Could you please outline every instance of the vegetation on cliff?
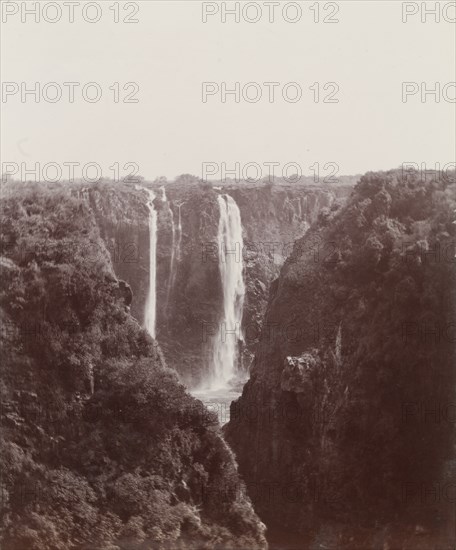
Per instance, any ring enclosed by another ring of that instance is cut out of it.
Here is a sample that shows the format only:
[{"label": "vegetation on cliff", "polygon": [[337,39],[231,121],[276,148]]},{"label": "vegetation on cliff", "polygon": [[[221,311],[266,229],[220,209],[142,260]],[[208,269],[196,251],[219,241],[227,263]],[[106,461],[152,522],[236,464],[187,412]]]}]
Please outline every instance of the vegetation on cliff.
[{"label": "vegetation on cliff", "polygon": [[190,548],[263,548],[264,530],[243,490],[233,455],[222,439],[215,418],[203,410],[200,403],[187,394],[174,373],[166,367],[160,350],[129,313],[130,287],[116,278],[90,206],[57,185],[52,189],[33,184],[24,186],[2,202],[1,254],[2,284],[0,298],[2,375],[1,379],[2,423],[1,461],[2,520],[1,545],[4,550],[28,550]]},{"label": "vegetation on cliff", "polygon": [[[381,535],[382,544],[400,548],[442,543],[454,536],[454,491],[456,449],[454,435],[456,286],[455,231],[456,188],[454,175],[428,174],[426,182],[417,175],[393,171],[363,175],[345,208],[327,208],[306,235],[297,242],[278,279],[273,285],[260,345],[250,379],[240,399],[232,407],[227,436],[236,453],[258,514],[270,526],[302,536],[306,535],[315,544],[335,544],[340,548],[375,548],[375,536]],[[269,489],[276,484],[273,498]]]}]

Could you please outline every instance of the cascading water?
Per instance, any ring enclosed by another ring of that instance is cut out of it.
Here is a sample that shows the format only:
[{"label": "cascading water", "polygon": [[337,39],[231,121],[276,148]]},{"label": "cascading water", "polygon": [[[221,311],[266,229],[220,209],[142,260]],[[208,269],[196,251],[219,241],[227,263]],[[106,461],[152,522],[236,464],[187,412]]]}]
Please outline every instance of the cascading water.
[{"label": "cascading water", "polygon": [[156,261],[157,239],[157,212],[154,205],[155,193],[151,190],[146,188],[146,190],[148,197],[147,205],[149,210],[149,237],[150,241],[149,250],[149,290],[146,302],[145,315],[145,328],[154,339],[156,335],[155,329],[156,319]]},{"label": "cascading water", "polygon": [[[168,304],[171,291],[174,286],[176,278],[178,265],[181,260],[181,251],[182,231],[181,208],[184,203],[177,204],[178,212],[178,219],[177,232],[176,230],[174,224],[174,218],[171,208],[172,222],[172,233],[173,237],[171,257],[170,264],[170,274],[168,283],[167,294],[167,304]],[[176,232],[178,237],[176,239]]]},{"label": "cascading water", "polygon": [[172,238],[170,260],[169,273],[166,291],[165,306],[164,305],[165,312],[168,312],[168,306],[170,294],[175,278],[175,240],[176,232],[174,218],[174,213],[171,207],[166,195],[166,191],[164,186],[161,187],[162,195],[162,200],[167,206],[168,213],[171,221]]},{"label": "cascading water", "polygon": [[178,211],[178,233],[176,247],[176,254],[178,263],[181,259],[181,252],[182,230],[182,226],[181,209],[184,203],[181,203],[177,205]]},{"label": "cascading water", "polygon": [[219,256],[219,267],[223,291],[223,314],[216,338],[213,342],[212,369],[210,375],[199,387],[191,391],[192,395],[201,400],[208,409],[217,414],[220,424],[224,424],[230,420],[230,403],[238,398],[240,394],[240,382],[237,370],[239,342],[243,340],[241,328],[245,290],[243,275],[243,243],[240,210],[233,198],[228,195],[219,195],[218,200],[220,214],[218,230]]},{"label": "cascading water", "polygon": [[219,261],[219,267],[223,292],[223,318],[214,342],[213,369],[210,385],[212,389],[226,388],[236,375],[239,340],[243,340],[241,328],[245,290],[245,286],[243,278],[243,243],[241,219],[239,207],[231,196],[225,194],[218,197],[218,202],[220,210],[220,216],[218,230],[218,240],[220,244]]}]

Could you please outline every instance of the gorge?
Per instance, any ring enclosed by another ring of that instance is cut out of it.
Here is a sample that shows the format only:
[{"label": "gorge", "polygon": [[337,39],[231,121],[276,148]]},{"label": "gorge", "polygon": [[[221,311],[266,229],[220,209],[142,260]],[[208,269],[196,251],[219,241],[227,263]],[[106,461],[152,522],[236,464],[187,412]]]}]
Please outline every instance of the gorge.
[{"label": "gorge", "polygon": [[[8,550],[91,549],[266,548],[285,550],[373,550],[450,549],[456,527],[450,494],[456,479],[455,431],[449,415],[431,422],[421,409],[451,411],[456,387],[454,339],[451,332],[456,304],[454,248],[456,196],[455,181],[393,171],[368,174],[337,186],[260,182],[203,182],[188,174],[171,181],[101,181],[93,185],[23,185],[3,192],[2,270],[9,285],[2,290],[0,314],[11,330],[2,333],[2,355],[7,367],[2,377],[2,412],[5,425],[3,547]],[[39,336],[24,330],[28,318],[40,320]]]},{"label": "gorge", "polygon": [[311,223],[315,222],[321,210],[346,197],[351,190],[350,179],[338,186],[318,186],[310,179],[300,184],[288,184],[280,180],[272,185],[268,182],[258,184],[222,182],[205,183],[192,176],[182,176],[171,183],[162,179],[140,185],[124,183],[114,187],[107,182],[87,188],[85,197],[96,215],[102,236],[110,252],[116,274],[130,284],[133,294],[131,312],[140,323],[144,323],[144,307],[149,291],[149,262],[151,241],[144,203],[148,204],[148,192],[155,193],[154,207],[157,213],[156,276],[156,336],[168,365],[172,366],[193,394],[217,414],[222,424],[228,421],[230,402],[239,396],[257,345],[271,281],[277,276],[286,256],[291,253],[294,239],[304,234]]}]

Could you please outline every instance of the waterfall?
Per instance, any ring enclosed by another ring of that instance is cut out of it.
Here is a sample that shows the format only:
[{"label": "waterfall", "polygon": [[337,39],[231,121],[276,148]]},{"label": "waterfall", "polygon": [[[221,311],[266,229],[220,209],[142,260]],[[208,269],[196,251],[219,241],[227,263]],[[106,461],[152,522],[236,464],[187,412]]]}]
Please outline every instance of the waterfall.
[{"label": "waterfall", "polygon": [[243,340],[241,329],[245,288],[243,277],[243,260],[242,256],[243,244],[241,219],[239,207],[231,196],[225,194],[217,197],[220,210],[220,216],[218,230],[218,240],[220,244],[219,261],[219,267],[223,291],[223,317],[214,343],[213,356],[213,373],[211,383],[213,389],[227,387],[228,383],[235,377],[236,373],[239,340]]},{"label": "waterfall", "polygon": [[[173,227],[172,229],[173,235],[172,249],[170,265],[170,274],[168,283],[167,298],[167,304],[168,304],[170,292],[174,286],[176,278],[178,265],[181,260],[181,251],[182,231],[181,208],[184,203],[177,204],[178,212],[178,218],[177,231],[175,230],[174,221],[174,215],[172,219]],[[175,237],[177,232],[177,238]]]},{"label": "waterfall", "polygon": [[150,241],[149,250],[149,290],[146,302],[145,315],[145,326],[150,335],[155,339],[156,309],[156,262],[157,240],[157,213],[154,206],[155,193],[151,190],[146,188],[148,199],[147,205],[149,210],[149,237]]},{"label": "waterfall", "polygon": [[175,278],[175,234],[176,234],[174,218],[174,213],[167,198],[165,188],[164,186],[161,187],[162,195],[162,201],[166,204],[168,213],[171,221],[172,240],[171,247],[170,262],[169,269],[169,273],[166,291],[166,295],[164,307],[166,313],[168,310],[168,306],[170,294]]},{"label": "waterfall", "polygon": [[181,259],[181,252],[182,230],[181,209],[184,203],[181,203],[177,205],[178,209],[178,234],[176,246],[176,251],[177,261],[179,262]]}]

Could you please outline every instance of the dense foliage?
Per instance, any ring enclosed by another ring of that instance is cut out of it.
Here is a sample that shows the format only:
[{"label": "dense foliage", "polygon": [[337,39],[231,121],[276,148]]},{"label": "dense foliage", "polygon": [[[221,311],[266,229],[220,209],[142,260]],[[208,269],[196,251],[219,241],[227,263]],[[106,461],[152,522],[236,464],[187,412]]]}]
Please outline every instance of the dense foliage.
[{"label": "dense foliage", "polygon": [[187,394],[174,373],[165,367],[161,351],[128,312],[131,295],[127,285],[116,278],[89,206],[58,186],[27,185],[13,193],[2,202],[1,255],[2,284],[0,296],[2,376],[1,380],[2,420],[1,464],[2,516],[1,545],[4,550],[43,550],[94,549],[260,548],[264,546],[264,528],[255,515],[238,476],[234,457],[220,435],[216,419]]},{"label": "dense foliage", "polygon": [[[381,530],[384,544],[396,548],[417,548],[416,530],[441,537],[454,535],[454,481],[456,477],[455,419],[456,363],[456,268],[455,249],[456,187],[454,174],[427,174],[427,181],[418,174],[393,171],[384,173],[369,173],[362,177],[345,207],[326,208],[304,238],[297,241],[293,252],[272,289],[265,326],[276,326],[275,334],[264,331],[251,378],[239,402],[232,408],[232,419],[227,429],[228,439],[237,454],[243,476],[248,483],[276,482],[278,487],[293,487],[298,498],[282,498],[271,505],[260,493],[250,492],[257,511],[270,528],[302,534],[321,534],[328,525],[349,527],[335,527],[335,539],[316,536],[314,544],[335,544],[340,548],[376,548],[372,533]],[[422,544],[445,548],[441,539],[424,539]],[[357,538],[357,529],[367,529],[367,538]],[[249,406],[258,412],[254,419],[246,413]],[[319,486],[318,499],[312,488]],[[411,536],[409,546],[403,541]]]},{"label": "dense foliage", "polygon": [[322,269],[331,273],[332,291],[338,298],[338,307],[342,329],[343,360],[338,377],[331,376],[335,385],[346,391],[334,428],[337,434],[334,438],[339,450],[339,464],[351,478],[342,480],[344,500],[358,501],[366,513],[381,508],[390,515],[409,513],[418,521],[426,521],[435,526],[437,508],[451,505],[450,500],[439,499],[434,509],[422,501],[419,488],[430,490],[445,483],[446,470],[456,458],[454,431],[454,407],[456,391],[456,338],[455,334],[456,296],[456,264],[455,249],[456,187],[454,174],[444,177],[437,173],[426,181],[415,174],[390,173],[368,173],[362,178],[347,208],[338,214],[321,233],[326,242],[335,243],[335,252],[323,262]]}]

